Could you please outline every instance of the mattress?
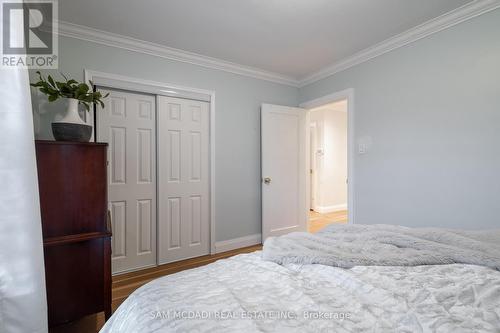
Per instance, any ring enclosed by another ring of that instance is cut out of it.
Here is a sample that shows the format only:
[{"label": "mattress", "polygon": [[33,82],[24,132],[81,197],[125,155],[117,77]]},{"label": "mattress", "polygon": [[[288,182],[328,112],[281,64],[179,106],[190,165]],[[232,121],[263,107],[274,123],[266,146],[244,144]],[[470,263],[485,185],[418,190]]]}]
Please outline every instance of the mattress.
[{"label": "mattress", "polygon": [[291,264],[281,265],[261,259],[263,254],[259,251],[229,258],[198,268],[159,278],[139,288],[121,305],[102,329],[102,333],[136,332],[355,332],[500,332],[500,272],[490,268],[473,265],[458,264],[406,267],[384,266],[358,266],[348,269],[316,264],[305,265]]}]

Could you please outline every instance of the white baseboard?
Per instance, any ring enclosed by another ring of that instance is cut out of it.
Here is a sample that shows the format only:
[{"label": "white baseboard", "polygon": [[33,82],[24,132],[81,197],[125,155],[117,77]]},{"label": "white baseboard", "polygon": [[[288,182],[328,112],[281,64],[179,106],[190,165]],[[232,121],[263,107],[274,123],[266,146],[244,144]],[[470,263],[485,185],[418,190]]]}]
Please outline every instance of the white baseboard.
[{"label": "white baseboard", "polygon": [[313,209],[317,212],[322,214],[335,212],[345,210],[347,210],[347,203],[344,204],[328,206],[317,206]]},{"label": "white baseboard", "polygon": [[215,253],[220,253],[232,250],[250,246],[261,244],[262,240],[262,234],[256,234],[237,238],[223,241],[215,242]]}]

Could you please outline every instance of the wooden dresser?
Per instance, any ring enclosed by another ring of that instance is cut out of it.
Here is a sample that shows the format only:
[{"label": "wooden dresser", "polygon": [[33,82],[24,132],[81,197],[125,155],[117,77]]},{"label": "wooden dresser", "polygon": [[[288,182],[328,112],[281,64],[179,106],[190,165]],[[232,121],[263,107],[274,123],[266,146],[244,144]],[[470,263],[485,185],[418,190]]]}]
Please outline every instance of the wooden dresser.
[{"label": "wooden dresser", "polygon": [[84,143],[45,141],[36,141],[36,148],[44,250],[49,326],[54,326],[80,318],[93,313],[104,311],[107,320],[111,314],[111,230],[107,216],[107,143]]}]

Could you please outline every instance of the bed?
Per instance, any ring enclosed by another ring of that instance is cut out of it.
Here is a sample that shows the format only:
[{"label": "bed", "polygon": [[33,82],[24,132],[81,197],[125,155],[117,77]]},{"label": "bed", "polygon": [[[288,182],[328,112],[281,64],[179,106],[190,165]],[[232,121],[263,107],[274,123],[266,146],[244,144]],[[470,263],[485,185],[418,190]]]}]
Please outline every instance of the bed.
[{"label": "bed", "polygon": [[[296,256],[295,249],[305,253],[324,250],[327,237],[338,237],[340,229],[328,228],[316,236],[298,233],[279,239],[293,243],[296,249],[286,248],[283,253],[266,251],[267,240],[263,251],[240,255],[202,267],[159,278],[136,290],[118,309],[102,329],[102,333],[135,332],[473,332],[500,332],[500,273],[496,266],[500,261],[498,243],[498,231],[485,233],[485,238],[470,245],[475,254],[471,259],[462,255],[457,259],[456,253],[445,253],[455,261],[451,263],[393,266],[350,263],[345,269],[346,264],[314,263],[325,259],[320,256]],[[440,242],[449,248],[462,240],[467,232],[453,233],[453,238]],[[361,239],[360,251],[373,252],[368,240]],[[428,260],[444,262],[436,249]],[[411,251],[423,251],[421,242],[412,242]],[[401,242],[395,245],[384,242],[383,246],[403,249]],[[361,234],[358,229],[351,229],[352,234]],[[301,240],[319,237],[308,243]],[[426,240],[434,246],[439,242]],[[380,239],[380,233],[371,238]],[[484,265],[476,261],[486,260]],[[433,231],[426,233],[434,237]],[[484,251],[483,244],[490,250]],[[357,243],[350,238],[350,244]]]}]

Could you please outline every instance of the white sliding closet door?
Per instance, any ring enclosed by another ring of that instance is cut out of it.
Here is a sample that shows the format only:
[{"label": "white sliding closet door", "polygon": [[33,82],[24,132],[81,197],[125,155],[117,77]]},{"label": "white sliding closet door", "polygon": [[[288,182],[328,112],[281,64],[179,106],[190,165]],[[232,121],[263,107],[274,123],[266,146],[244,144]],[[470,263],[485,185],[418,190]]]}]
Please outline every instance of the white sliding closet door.
[{"label": "white sliding closet door", "polygon": [[155,96],[115,90],[100,89],[105,93],[110,93],[109,97],[104,100],[105,110],[98,108],[96,113],[97,141],[109,143],[108,154],[108,198],[112,221],[112,269],[113,273],[128,271],[155,265],[157,260],[156,255],[156,167],[156,119]]},{"label": "white sliding closet door", "polygon": [[158,235],[158,260],[160,264],[208,254],[209,250],[209,121],[209,103],[172,97],[158,96],[158,200],[159,204]]}]

